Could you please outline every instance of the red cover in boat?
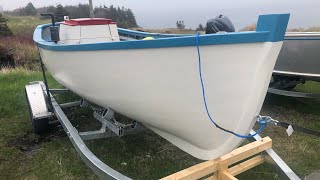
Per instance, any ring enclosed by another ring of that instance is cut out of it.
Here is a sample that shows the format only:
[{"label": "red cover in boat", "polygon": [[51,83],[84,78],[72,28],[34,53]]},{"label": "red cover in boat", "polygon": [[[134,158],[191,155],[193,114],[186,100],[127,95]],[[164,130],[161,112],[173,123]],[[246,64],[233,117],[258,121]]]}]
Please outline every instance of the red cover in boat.
[{"label": "red cover in boat", "polygon": [[103,25],[112,24],[116,24],[114,21],[113,23],[111,19],[99,18],[80,18],[78,19],[74,19],[66,20],[63,22],[61,23],[63,24],[71,26],[79,26],[96,25]]}]

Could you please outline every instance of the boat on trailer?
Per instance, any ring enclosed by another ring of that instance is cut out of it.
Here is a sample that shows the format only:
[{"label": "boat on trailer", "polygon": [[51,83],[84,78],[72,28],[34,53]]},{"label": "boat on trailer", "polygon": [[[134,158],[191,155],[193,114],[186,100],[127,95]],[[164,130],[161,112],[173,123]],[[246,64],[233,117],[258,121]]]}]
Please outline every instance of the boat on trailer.
[{"label": "boat on trailer", "polygon": [[[256,122],[265,97],[276,60],[280,51],[288,22],[289,14],[274,14],[270,15],[260,15],[257,25],[257,30],[250,32],[239,32],[199,35],[176,35],[149,33],[117,28],[116,23],[108,19],[95,18],[67,20],[56,25],[39,25],[34,32],[34,40],[38,47],[41,58],[49,72],[59,83],[88,101],[105,108],[108,108],[138,121],[192,156],[205,160],[214,159],[229,152],[239,146],[243,139],[218,129],[208,118],[204,104],[204,97],[202,91],[206,91],[206,102],[215,122],[224,128],[244,135],[248,134]],[[58,32],[60,37],[58,40],[53,32]],[[152,37],[152,40],[144,40],[145,37]],[[203,79],[203,88],[201,84],[200,73]],[[200,50],[198,55],[197,46]]]},{"label": "boat on trailer", "polygon": [[[273,73],[273,78],[269,87],[281,90],[289,90],[293,89],[297,84],[303,83],[306,81],[315,81],[320,82],[320,53],[319,49],[320,45],[320,32],[286,32],[284,42],[275,66]],[[283,91],[283,95],[292,95],[293,92],[286,93]],[[311,97],[317,97],[315,96],[308,96]]]}]

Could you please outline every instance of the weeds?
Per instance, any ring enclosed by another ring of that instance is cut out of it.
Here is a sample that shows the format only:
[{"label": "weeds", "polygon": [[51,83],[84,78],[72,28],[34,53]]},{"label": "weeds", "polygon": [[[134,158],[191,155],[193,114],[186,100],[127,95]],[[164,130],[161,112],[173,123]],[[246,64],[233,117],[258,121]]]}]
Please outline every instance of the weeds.
[{"label": "weeds", "polygon": [[7,24],[11,30],[14,36],[4,37],[0,37],[0,69],[4,67],[9,68],[21,67],[30,70],[39,70],[38,59],[38,52],[32,38],[34,29],[40,24],[44,24],[48,22],[48,20],[40,20],[36,17],[18,17],[8,16],[7,19],[8,19]]},{"label": "weeds", "polygon": [[[293,28],[287,29],[287,32],[320,32],[320,27],[310,27],[306,28]],[[250,25],[243,27],[245,28],[240,29],[240,31],[255,31],[256,29],[256,24],[252,24]]]},{"label": "weeds", "polygon": [[3,66],[10,67],[22,67],[31,70],[39,70],[38,61],[38,54],[37,49],[33,42],[31,38],[18,36],[11,36],[9,37],[4,37],[0,38],[0,60],[1,60],[0,64]]},{"label": "weeds", "polygon": [[240,31],[255,31],[256,29],[256,24],[252,24],[250,25],[243,27],[245,28],[240,29]]}]

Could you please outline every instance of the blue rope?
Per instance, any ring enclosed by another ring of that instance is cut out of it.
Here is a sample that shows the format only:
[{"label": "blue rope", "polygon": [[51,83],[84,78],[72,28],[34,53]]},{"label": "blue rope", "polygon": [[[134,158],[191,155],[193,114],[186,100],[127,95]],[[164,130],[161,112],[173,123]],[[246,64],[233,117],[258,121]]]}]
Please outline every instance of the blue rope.
[{"label": "blue rope", "polygon": [[207,115],[211,122],[218,128],[224,131],[234,135],[241,138],[249,138],[254,136],[260,133],[265,127],[268,122],[267,120],[260,119],[259,117],[258,122],[258,123],[260,126],[259,130],[255,133],[250,135],[241,135],[234,132],[230,130],[228,130],[220,126],[215,122],[211,116],[209,111],[206,99],[206,95],[205,91],[204,82],[202,75],[201,58],[199,44],[199,32],[197,32],[196,35],[196,44],[198,55],[198,63],[199,75],[201,83],[203,100]]}]

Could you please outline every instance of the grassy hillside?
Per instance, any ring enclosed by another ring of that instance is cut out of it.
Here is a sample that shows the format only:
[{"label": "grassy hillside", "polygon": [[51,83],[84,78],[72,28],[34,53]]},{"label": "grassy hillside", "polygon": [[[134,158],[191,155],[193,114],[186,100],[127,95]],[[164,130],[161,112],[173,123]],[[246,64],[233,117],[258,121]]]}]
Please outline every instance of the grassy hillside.
[{"label": "grassy hillside", "polygon": [[14,35],[16,36],[20,36],[27,37],[31,38],[33,34],[34,30],[38,25],[43,24],[50,23],[50,21],[48,20],[40,20],[39,17],[23,16],[9,16],[5,17],[8,18],[8,25],[11,30],[12,30]]},{"label": "grassy hillside", "polygon": [[[287,29],[288,32],[320,32],[320,27],[310,27],[306,28],[299,28]],[[252,24],[247,26],[246,26],[240,29],[240,31],[252,31],[256,30],[256,24]]]}]

